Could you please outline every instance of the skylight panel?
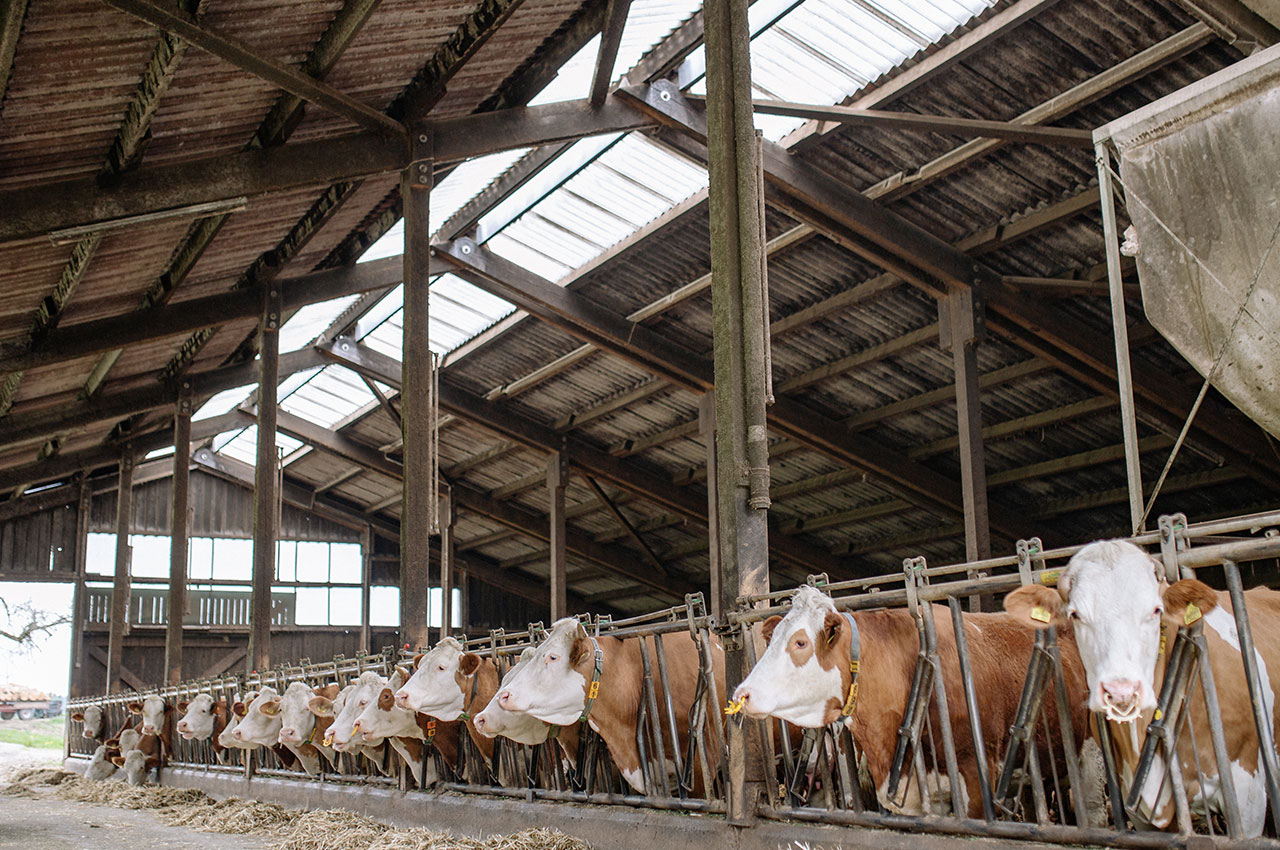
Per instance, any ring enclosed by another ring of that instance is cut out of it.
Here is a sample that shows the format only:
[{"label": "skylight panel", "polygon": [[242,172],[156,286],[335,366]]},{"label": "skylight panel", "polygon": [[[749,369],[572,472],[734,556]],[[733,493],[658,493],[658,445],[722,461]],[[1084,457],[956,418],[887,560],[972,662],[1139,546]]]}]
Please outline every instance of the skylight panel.
[{"label": "skylight panel", "polygon": [[362,380],[354,373],[342,366],[330,365],[323,369],[295,391],[280,401],[280,408],[327,428],[331,427],[350,416],[353,412],[374,402],[374,397]]},{"label": "skylight panel", "polygon": [[538,251],[518,239],[514,234],[518,232],[513,225],[492,238],[487,244],[494,252],[549,280],[557,280],[575,268],[560,260]]},{"label": "skylight panel", "polygon": [[[257,427],[254,425],[238,431],[225,432],[216,436],[213,441],[214,451],[250,465],[256,465],[256,449]],[[303,446],[302,442],[277,431],[276,438],[277,451],[286,459]]]},{"label": "skylight panel", "polygon": [[197,421],[212,418],[226,413],[237,407],[246,397],[249,392],[256,387],[256,383],[226,390],[215,394],[193,414],[192,420]]},{"label": "skylight panel", "polygon": [[310,343],[332,323],[357,297],[353,295],[304,306],[294,313],[279,330],[279,349],[283,352],[292,351],[305,346]]}]

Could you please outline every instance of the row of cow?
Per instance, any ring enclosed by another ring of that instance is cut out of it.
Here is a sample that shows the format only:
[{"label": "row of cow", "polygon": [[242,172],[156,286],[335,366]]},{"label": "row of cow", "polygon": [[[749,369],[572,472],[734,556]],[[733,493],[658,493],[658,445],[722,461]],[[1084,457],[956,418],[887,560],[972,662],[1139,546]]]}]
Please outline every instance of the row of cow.
[{"label": "row of cow", "polygon": [[[663,765],[689,761],[695,727],[715,753],[724,752],[717,730],[697,707],[725,693],[723,648],[712,635],[702,642],[689,630],[639,638],[590,633],[578,619],[560,620],[503,675],[492,658],[448,638],[387,676],[368,670],[347,685],[291,683],[282,693],[269,686],[232,701],[205,694],[173,707],[153,694],[134,707],[141,720],[139,734],[159,762],[172,752],[172,730],[187,740],[211,740],[215,749],[266,747],[312,775],[339,764],[340,756],[366,756],[384,773],[395,768],[383,755],[390,748],[421,784],[426,770],[458,771],[466,748],[492,769],[496,735],[527,746],[552,742],[567,768],[577,767],[581,734],[597,733],[622,778],[634,792],[655,794],[654,752],[644,753],[646,693],[666,706],[673,733],[659,738]],[[1072,558],[1054,588],[1031,584],[1007,594],[1004,612],[963,614],[971,680],[980,697],[981,752],[974,742],[965,699],[947,700],[960,786],[948,789],[954,812],[981,817],[980,763],[994,776],[1004,755],[1036,629],[1057,627],[1069,722],[1077,742],[1099,732],[1089,714],[1103,718],[1125,789],[1133,780],[1160,690],[1167,637],[1174,628],[1202,620],[1221,712],[1215,717],[1202,697],[1189,700],[1189,734],[1180,737],[1173,760],[1193,809],[1206,818],[1235,803],[1244,835],[1257,836],[1264,832],[1267,804],[1262,747],[1274,747],[1274,736],[1255,728],[1230,598],[1191,578],[1169,584],[1163,565],[1129,542],[1103,541],[1084,547]],[[764,652],[733,693],[726,712],[781,721],[773,730],[848,728],[880,805],[890,812],[924,814],[930,803],[922,794],[894,797],[889,792],[893,762],[920,648],[920,622],[906,609],[840,611],[832,598],[813,586],[798,589],[787,614],[763,622]],[[1280,663],[1280,593],[1258,588],[1247,593],[1267,719],[1280,722],[1268,670]],[[1169,769],[1158,755],[1129,818],[1143,826],[1166,829],[1175,822]],[[960,662],[946,607],[932,606],[945,691],[960,694]],[[1210,739],[1210,724],[1220,724],[1230,760],[1230,781],[1218,775],[1213,762],[1188,748]],[[726,778],[718,756],[708,769],[674,784],[699,797]],[[1038,745],[1059,765],[1078,757],[1045,738]],[[89,707],[83,711],[84,735],[97,739],[104,731]],[[652,677],[648,655],[662,655],[663,676]]]}]

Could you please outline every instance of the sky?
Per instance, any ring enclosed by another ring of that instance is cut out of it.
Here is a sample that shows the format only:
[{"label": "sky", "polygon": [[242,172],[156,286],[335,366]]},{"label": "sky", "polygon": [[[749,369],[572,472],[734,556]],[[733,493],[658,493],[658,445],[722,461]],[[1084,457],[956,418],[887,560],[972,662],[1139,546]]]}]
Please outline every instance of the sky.
[{"label": "sky", "polygon": [[[0,638],[0,681],[17,683],[42,690],[50,694],[66,695],[68,682],[71,628],[69,623],[56,628],[52,635],[40,638],[33,650],[24,653],[11,648],[15,645],[10,641]],[[72,589],[70,584],[1,582],[0,595],[10,606],[32,601],[37,608],[56,613],[70,612]],[[0,620],[4,610],[0,609]]]}]

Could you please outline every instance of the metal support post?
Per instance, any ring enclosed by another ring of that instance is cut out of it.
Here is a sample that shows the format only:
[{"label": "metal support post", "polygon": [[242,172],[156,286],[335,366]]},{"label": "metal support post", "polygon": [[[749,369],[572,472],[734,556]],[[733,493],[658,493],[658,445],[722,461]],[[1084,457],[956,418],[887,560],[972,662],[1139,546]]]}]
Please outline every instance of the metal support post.
[{"label": "metal support post", "polygon": [[1116,358],[1118,387],[1122,418],[1122,426],[1132,530],[1135,535],[1142,531],[1144,510],[1135,405],[1133,393],[1126,311],[1124,298],[1119,235],[1116,214],[1114,188],[1111,175],[1109,151],[1105,142],[1098,142],[1095,147],[1100,196]]},{"label": "metal support post", "polygon": [[566,452],[562,450],[549,455],[547,464],[547,484],[549,500],[549,560],[550,618],[552,622],[568,616],[566,581],[566,525],[565,492],[568,481],[569,472]]},{"label": "metal support post", "polygon": [[453,607],[452,594],[456,576],[456,572],[454,568],[455,550],[454,523],[454,508],[451,490],[446,489],[439,502],[440,522],[440,560],[441,608],[441,626],[440,633],[442,637],[448,635],[452,628]]},{"label": "metal support post", "polygon": [[717,515],[716,427],[715,393],[707,393],[701,397],[699,407],[699,432],[703,439],[706,453],[706,473],[708,508],[708,541],[710,588],[710,610],[712,615],[723,622],[723,612],[721,608],[721,578],[719,541]]},{"label": "metal support post", "polygon": [[189,381],[186,381],[179,399],[174,420],[174,449],[172,482],[171,536],[169,587],[165,649],[166,682],[174,686],[182,681],[183,655],[183,629],[187,606],[187,579],[189,531],[189,486],[191,423],[193,404]]},{"label": "metal support post", "polygon": [[373,559],[373,532],[371,524],[366,524],[361,531],[362,575],[362,606],[360,642],[361,649],[367,652],[371,651],[371,594]]},{"label": "metal support post", "polygon": [[414,133],[414,157],[401,177],[401,196],[404,214],[404,255],[402,428],[404,460],[400,590],[401,602],[400,640],[415,647],[429,644],[428,599],[430,564],[430,536],[433,524],[430,501],[430,477],[435,474],[431,461],[431,409],[432,355],[429,344],[430,229],[429,224],[429,198],[433,180],[433,164],[430,135]]},{"label": "metal support post", "polygon": [[123,642],[127,630],[130,605],[131,582],[130,578],[131,548],[129,541],[131,522],[132,485],[134,462],[131,446],[125,445],[119,465],[119,487],[117,497],[116,543],[114,580],[111,599],[106,677],[106,688],[109,693],[120,692],[121,688],[120,671],[122,664]]},{"label": "metal support post", "polygon": [[[733,610],[740,596],[768,593],[768,467],[765,407],[770,392],[767,362],[767,309],[764,280],[763,199],[759,144],[752,116],[750,51],[747,0],[708,0],[704,6],[706,56],[708,149],[714,354],[716,538],[719,552],[719,611]],[[758,723],[729,724],[727,818],[734,825],[750,825],[766,795],[762,740]],[[730,692],[749,673],[745,648],[737,647],[726,651],[726,683]]]},{"label": "metal support post", "polygon": [[279,330],[283,311],[279,285],[269,280],[263,288],[263,308],[259,323],[259,372],[254,500],[253,557],[249,644],[246,662],[249,671],[267,671],[270,667],[271,649],[272,585],[275,575],[278,528],[278,463],[276,437],[279,373]]}]

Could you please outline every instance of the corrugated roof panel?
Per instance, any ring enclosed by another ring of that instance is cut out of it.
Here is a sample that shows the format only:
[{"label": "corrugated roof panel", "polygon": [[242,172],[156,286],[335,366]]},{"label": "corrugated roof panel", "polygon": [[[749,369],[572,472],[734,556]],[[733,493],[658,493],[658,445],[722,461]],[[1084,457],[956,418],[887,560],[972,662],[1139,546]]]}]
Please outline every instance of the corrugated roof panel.
[{"label": "corrugated roof panel", "polygon": [[284,410],[328,428],[347,418],[356,411],[374,402],[375,398],[360,378],[353,372],[341,366],[331,365],[322,369],[291,393],[281,398],[279,406]]},{"label": "corrugated roof panel", "polygon": [[[251,465],[256,464],[256,443],[257,429],[255,424],[239,431],[232,431],[217,435],[212,442],[214,450],[227,456]],[[277,449],[286,460],[295,452],[302,447],[303,443],[283,433],[277,432],[276,437]]]}]

